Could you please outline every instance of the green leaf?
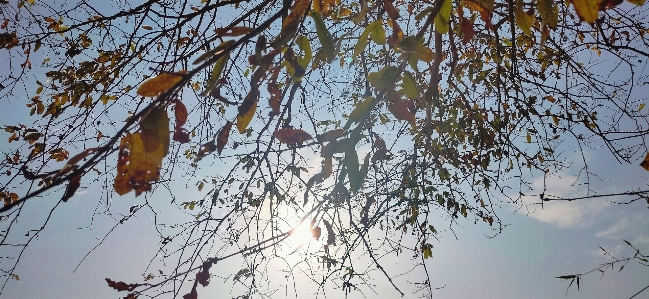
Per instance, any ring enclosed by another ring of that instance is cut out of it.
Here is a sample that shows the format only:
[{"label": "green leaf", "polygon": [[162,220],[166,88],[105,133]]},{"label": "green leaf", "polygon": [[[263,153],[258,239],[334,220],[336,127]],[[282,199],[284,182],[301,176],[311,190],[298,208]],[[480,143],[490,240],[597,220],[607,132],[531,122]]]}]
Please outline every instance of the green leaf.
[{"label": "green leaf", "polygon": [[194,65],[202,62],[212,57],[213,56],[218,54],[229,46],[233,44],[234,44],[235,40],[229,40],[220,44],[218,47],[203,54],[193,62]]},{"label": "green leaf", "polygon": [[437,32],[443,34],[448,32],[450,27],[450,17],[452,9],[452,0],[445,0],[440,10],[436,16],[434,20],[435,24],[435,28]]},{"label": "green leaf", "polygon": [[[371,39],[372,40],[377,44],[381,45],[385,44],[386,40],[386,34],[382,24],[382,19],[378,19],[373,22],[369,24],[365,30],[365,31],[369,31],[369,35]],[[449,1],[451,0],[446,0]]]},{"label": "green leaf", "polygon": [[357,103],[353,111],[350,113],[349,118],[349,123],[356,123],[362,121],[367,115],[375,105],[378,102],[372,97],[367,97],[364,101]]},{"label": "green leaf", "polygon": [[312,52],[310,42],[306,36],[302,35],[301,35],[296,39],[296,43],[300,49],[304,54],[304,56],[297,58],[298,64],[304,68],[306,68],[311,60],[312,58]]},{"label": "green leaf", "polygon": [[319,41],[326,56],[327,62],[331,63],[336,56],[335,43],[333,38],[331,34],[326,27],[322,19],[320,14],[312,11],[310,15],[314,20]]},{"label": "green leaf", "polygon": [[364,51],[367,46],[369,41],[368,37],[369,36],[365,34],[361,34],[358,39],[357,43],[354,48],[354,57],[358,56],[360,53]]},{"label": "green leaf", "polygon": [[522,0],[516,0],[516,6],[514,11],[515,19],[517,25],[523,32],[529,36],[534,36],[531,30],[534,20],[534,16],[533,11],[523,12],[523,4]]},{"label": "green leaf", "polygon": [[211,77],[208,79],[205,91],[200,95],[202,96],[206,96],[209,94],[211,90],[215,88],[216,84],[219,80],[224,69],[229,59],[229,54],[221,57],[215,64],[212,71]]},{"label": "green leaf", "polygon": [[421,92],[420,87],[416,84],[414,79],[411,73],[407,71],[405,71],[403,75],[402,81],[403,81],[401,86],[405,92],[406,96],[411,99],[415,99],[419,98]]},{"label": "green leaf", "polygon": [[399,73],[399,69],[394,66],[385,66],[379,71],[368,74],[367,79],[373,86],[379,90],[384,90],[394,85],[394,84]]}]

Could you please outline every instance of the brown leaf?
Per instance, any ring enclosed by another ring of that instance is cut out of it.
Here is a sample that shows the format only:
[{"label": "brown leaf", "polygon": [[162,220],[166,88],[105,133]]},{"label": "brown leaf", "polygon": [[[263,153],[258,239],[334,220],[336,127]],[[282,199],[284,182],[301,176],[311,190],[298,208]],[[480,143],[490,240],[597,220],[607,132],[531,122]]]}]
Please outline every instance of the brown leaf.
[{"label": "brown leaf", "polygon": [[393,92],[388,92],[388,101],[387,106],[389,111],[399,120],[403,120],[408,121],[411,125],[415,125],[416,121],[415,117],[409,110],[405,101],[400,98],[397,94]]},{"label": "brown leaf", "polygon": [[287,43],[294,36],[298,29],[301,20],[309,8],[312,0],[297,0],[292,7],[290,12],[283,22],[281,31],[279,35],[273,42],[271,46],[276,49],[281,47]]},{"label": "brown leaf", "polygon": [[175,103],[174,110],[176,121],[176,128],[182,127],[186,122],[187,120],[188,112],[186,106],[179,100],[177,99],[173,101],[174,105]]},{"label": "brown leaf", "polygon": [[197,293],[195,288],[193,288],[190,293],[187,294],[183,296],[183,299],[197,299]]},{"label": "brown leaf", "polygon": [[154,97],[161,93],[165,92],[171,88],[183,79],[182,75],[186,73],[186,71],[181,71],[174,73],[164,73],[157,76],[153,78],[147,80],[140,85],[137,91],[137,95],[148,97]]},{"label": "brown leaf", "polygon": [[77,175],[69,180],[68,186],[67,186],[64,194],[61,200],[61,201],[66,202],[74,195],[76,191],[80,186],[81,175]]},{"label": "brown leaf", "polygon": [[326,157],[323,162],[322,173],[324,178],[328,178],[332,173],[333,164],[332,161],[333,160],[332,157]]},{"label": "brown leaf", "polygon": [[640,166],[642,166],[645,170],[649,171],[649,152],[641,163]]},{"label": "brown leaf", "polygon": [[242,26],[237,26],[233,27],[229,30],[225,28],[221,28],[215,29],[216,34],[220,35],[221,37],[234,36],[239,36],[244,35],[250,33],[253,29],[253,28]]},{"label": "brown leaf", "polygon": [[466,18],[462,17],[460,17],[460,30],[462,33],[462,42],[463,44],[467,44],[473,37],[475,35],[475,31],[471,22],[471,21]]},{"label": "brown leaf", "polygon": [[196,158],[195,157],[195,162],[197,162],[201,160],[202,158],[206,156],[210,153],[217,149],[216,144],[215,146],[214,141],[210,141],[200,146],[199,151]]},{"label": "brown leaf", "polygon": [[301,143],[307,140],[313,139],[311,135],[300,129],[284,128],[274,132],[274,136],[281,142],[289,145]]},{"label": "brown leaf", "polygon": [[190,141],[190,137],[189,133],[185,132],[184,129],[181,128],[174,131],[173,140],[182,143],[187,143]]},{"label": "brown leaf", "polygon": [[121,282],[112,281],[111,279],[107,278],[105,279],[107,283],[109,287],[116,289],[118,291],[132,291],[139,286],[146,285],[144,284],[128,284],[124,282],[119,281]]},{"label": "brown leaf", "polygon": [[209,271],[211,264],[207,263],[205,264],[204,265],[202,271],[198,272],[196,275],[196,280],[204,287],[208,286],[210,277]]},{"label": "brown leaf", "polygon": [[329,141],[335,140],[344,135],[345,131],[346,130],[340,129],[335,129],[326,132],[318,136],[317,137],[318,142],[323,143]]},{"label": "brown leaf", "polygon": [[219,131],[217,139],[217,151],[220,155],[228,140],[230,131],[232,126],[232,122],[228,121],[224,127]]},{"label": "brown leaf", "polygon": [[387,152],[385,141],[381,138],[375,133],[373,133],[374,141],[374,145],[375,151],[371,160],[373,164],[377,161],[383,160]]}]

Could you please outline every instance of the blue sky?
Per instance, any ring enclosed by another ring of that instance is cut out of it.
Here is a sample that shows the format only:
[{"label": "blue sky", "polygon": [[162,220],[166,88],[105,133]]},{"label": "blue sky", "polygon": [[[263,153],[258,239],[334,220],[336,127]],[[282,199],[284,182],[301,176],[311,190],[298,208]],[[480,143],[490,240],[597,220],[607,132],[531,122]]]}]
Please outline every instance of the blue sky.
[{"label": "blue sky", "polygon": [[[627,240],[645,253],[649,251],[649,211],[645,202],[639,201],[626,205],[615,202],[626,202],[628,198],[598,198],[566,202],[560,201],[545,203],[542,210],[537,203],[542,181],[538,179],[530,183],[534,189],[523,200],[524,206],[501,203],[498,214],[507,227],[493,239],[494,231],[485,224],[462,219],[450,230],[447,219],[438,220],[439,242],[434,242],[433,258],[425,260],[436,298],[627,298],[649,284],[649,268],[631,262],[618,274],[619,266],[601,276],[597,272],[584,277],[579,292],[574,284],[567,293],[568,282],[554,277],[585,272],[611,260],[599,249],[601,245],[617,258],[634,254],[622,240]],[[107,287],[105,278],[134,283],[139,282],[150,273],[159,275],[158,269],[167,270],[174,264],[162,265],[155,255],[160,241],[154,226],[154,214],[145,210],[112,231],[99,247],[93,249],[131,207],[147,201],[165,213],[157,216],[160,221],[190,222],[194,216],[190,211],[164,208],[172,200],[164,191],[136,199],[132,193],[121,197],[108,195],[97,186],[86,189],[82,188],[68,203],[58,206],[47,228],[30,244],[15,272],[21,280],[10,280],[2,294],[2,298],[120,298],[125,295]],[[647,189],[649,173],[637,165],[640,161],[629,164],[619,164],[603,146],[584,150],[591,171],[600,175],[591,181],[591,190],[612,193],[622,190]],[[273,298],[295,297],[304,298],[342,297],[343,291],[329,286],[324,293],[314,293],[313,283],[298,272],[310,269],[301,263],[290,280],[285,279],[280,258],[265,263],[269,288],[275,291]],[[241,286],[233,281],[233,276],[241,269],[248,267],[243,260],[235,259],[216,264],[211,271],[215,275],[209,288],[199,288],[199,297],[231,298],[240,294]],[[563,197],[583,196],[587,194],[578,164],[547,179],[547,194]],[[39,227],[47,213],[61,197],[62,189],[52,194],[34,199],[28,204],[34,210],[21,216],[21,228],[16,234],[34,234],[28,230]],[[350,298],[397,298],[398,294],[384,277],[367,262],[367,257],[359,257],[359,266],[372,270],[371,287],[364,287],[362,293],[351,293]],[[208,165],[186,186],[182,180],[171,184],[174,190],[182,190],[178,195],[178,201],[202,198],[208,190],[198,191],[192,183],[202,176],[219,169],[220,165]],[[20,99],[0,102],[0,124],[8,124],[25,118],[26,109]],[[396,276],[413,268],[409,257],[390,255],[380,259],[389,274]],[[406,275],[395,277],[395,283],[408,294],[404,298],[417,298],[416,287],[412,282],[420,281],[424,274],[419,269]],[[294,262],[309,251],[304,249],[295,255],[289,254],[294,246],[293,242],[282,249],[281,257]],[[580,161],[582,155],[568,144],[564,147],[566,159]],[[647,102],[647,86],[633,94],[640,103]],[[0,131],[0,151],[8,153],[7,134]],[[11,248],[4,247],[1,256],[14,255]],[[111,206],[111,215],[100,214],[107,205]],[[4,50],[0,55],[0,62],[6,59]],[[312,243],[316,250],[322,244]],[[74,271],[87,254],[87,259]],[[639,298],[649,298],[646,292]],[[607,65],[598,65],[604,71]]]}]

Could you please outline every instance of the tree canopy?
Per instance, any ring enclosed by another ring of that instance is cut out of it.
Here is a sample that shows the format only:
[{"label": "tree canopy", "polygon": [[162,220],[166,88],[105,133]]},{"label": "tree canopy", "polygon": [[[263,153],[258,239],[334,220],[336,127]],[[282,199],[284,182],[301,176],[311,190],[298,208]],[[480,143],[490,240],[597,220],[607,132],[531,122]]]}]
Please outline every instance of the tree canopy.
[{"label": "tree canopy", "polygon": [[[210,267],[237,257],[250,266],[235,270],[233,279],[245,285],[241,298],[263,293],[261,281],[269,260],[295,255],[321,271],[305,274],[321,288],[332,283],[346,292],[360,291],[371,279],[384,280],[403,293],[381,264],[383,256],[404,254],[424,269],[439,228],[463,222],[489,226],[495,235],[505,227],[497,214],[502,204],[522,205],[521,196],[536,194],[540,203],[580,198],[562,198],[531,187],[529,180],[580,167],[587,185],[592,174],[585,157],[579,162],[563,155],[566,148],[606,147],[611,154],[604,158],[649,167],[645,138],[649,132],[646,97],[637,90],[647,84],[648,32],[644,0],[519,0],[349,1],[345,0],[173,1],[53,1],[0,1],[3,23],[0,30],[0,57],[7,66],[0,78],[0,100],[10,103],[17,116],[3,114],[0,195],[5,204],[0,210],[0,248],[11,243],[23,244],[14,263],[1,263],[6,285],[29,242],[46,227],[49,217],[38,223],[18,220],[30,210],[46,205],[50,214],[63,211],[80,188],[100,189],[95,212],[114,215],[116,227],[140,214],[153,212],[160,241],[156,262],[172,262],[171,270],[133,283],[107,278],[108,287],[127,292],[125,299],[169,293],[188,299],[203,297],[199,284],[206,287],[214,276]],[[646,185],[617,192],[640,204],[647,198]],[[300,231],[306,231],[319,245],[304,241],[286,243]],[[170,209],[192,217],[166,217],[162,212]],[[427,276],[420,284],[431,297],[433,289]],[[46,194],[57,194],[61,201],[44,203]],[[611,195],[598,193],[589,185],[587,197]],[[35,228],[37,233],[23,237],[22,230]],[[171,200],[157,200],[164,193]],[[605,74],[598,65],[607,65]]]}]

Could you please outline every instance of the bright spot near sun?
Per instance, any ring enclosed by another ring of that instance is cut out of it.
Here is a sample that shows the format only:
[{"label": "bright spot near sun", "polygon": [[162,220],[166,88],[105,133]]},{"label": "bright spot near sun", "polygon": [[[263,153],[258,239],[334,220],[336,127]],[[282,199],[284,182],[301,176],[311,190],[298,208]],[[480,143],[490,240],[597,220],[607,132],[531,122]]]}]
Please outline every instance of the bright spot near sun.
[{"label": "bright spot near sun", "polygon": [[291,247],[292,253],[296,253],[300,251],[304,251],[304,248],[312,247],[314,245],[318,243],[313,237],[311,226],[311,221],[306,220],[294,228],[289,238]]}]

